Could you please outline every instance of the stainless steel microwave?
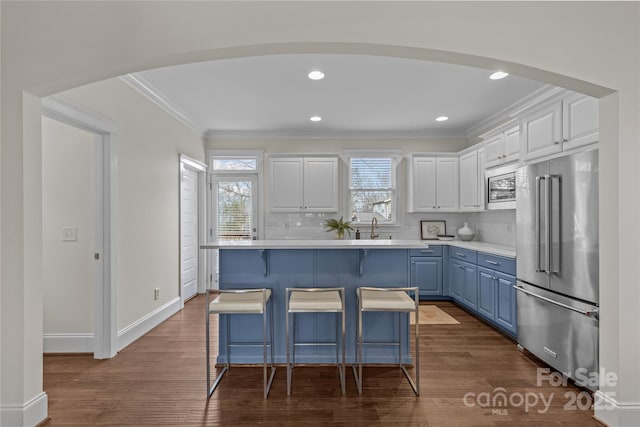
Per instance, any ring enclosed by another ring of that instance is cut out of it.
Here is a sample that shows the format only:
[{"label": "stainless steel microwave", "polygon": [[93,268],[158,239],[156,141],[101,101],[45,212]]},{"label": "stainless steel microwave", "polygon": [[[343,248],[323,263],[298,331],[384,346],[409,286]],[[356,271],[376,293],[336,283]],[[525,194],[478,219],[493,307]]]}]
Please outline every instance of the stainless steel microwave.
[{"label": "stainless steel microwave", "polygon": [[488,170],[485,173],[485,205],[487,210],[508,209],[516,209],[516,175],[517,165],[511,165],[502,167]]}]

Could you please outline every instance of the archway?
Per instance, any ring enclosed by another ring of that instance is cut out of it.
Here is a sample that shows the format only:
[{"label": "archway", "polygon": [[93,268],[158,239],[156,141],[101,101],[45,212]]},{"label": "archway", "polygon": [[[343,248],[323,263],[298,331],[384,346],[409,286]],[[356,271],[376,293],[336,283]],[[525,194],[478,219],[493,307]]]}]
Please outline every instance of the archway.
[{"label": "archway", "polygon": [[[2,135],[2,283],[3,349],[16,349],[3,356],[3,407],[21,402],[21,412],[41,389],[41,362],[33,355],[38,353],[38,318],[13,324],[22,334],[5,329],[10,319],[22,319],[42,306],[37,284],[41,261],[35,250],[41,237],[39,233],[41,188],[38,184],[38,173],[27,165],[39,159],[39,99],[35,96],[43,96],[76,86],[133,71],[199,60],[273,53],[362,53],[427,59],[491,68],[500,67],[517,74],[603,98],[601,104],[602,188],[621,188],[601,200],[603,227],[601,275],[612,283],[610,297],[603,301],[602,328],[609,324],[610,368],[618,370],[621,343],[631,336],[617,316],[620,307],[630,321],[637,318],[638,291],[627,286],[619,299],[619,283],[634,282],[638,249],[634,243],[639,233],[635,221],[639,209],[637,201],[637,129],[633,129],[637,110],[637,54],[633,42],[633,26],[627,30],[620,22],[637,25],[637,11],[634,5],[609,9],[599,5],[525,5],[520,8],[501,8],[466,5],[317,4],[233,5],[202,4],[181,9],[177,2],[151,8],[140,4],[100,4],[72,11],[73,5],[41,5],[31,8],[14,4],[3,7],[3,57],[3,98]],[[103,22],[96,30],[105,32],[92,46],[68,36],[87,30],[86,23]],[[632,402],[640,400],[637,386],[623,385],[613,389],[625,392],[617,397]],[[600,28],[615,35],[614,40],[600,41],[590,28]],[[568,49],[561,36],[582,41],[566,61]],[[637,337],[624,345],[632,360],[637,360]],[[537,30],[543,20],[552,28],[562,28],[563,33],[545,34]],[[509,37],[503,40],[504,22],[519,23]],[[638,369],[624,366],[631,382],[638,378]],[[631,264],[619,263],[618,254],[624,249]],[[64,48],[56,58],[51,52],[56,43]],[[620,98],[602,85],[619,90],[624,96]],[[299,40],[326,40],[321,43],[303,43]],[[178,34],[186,19],[191,25]],[[611,43],[621,47],[616,53],[610,49]],[[619,177],[627,175],[630,183],[622,183]],[[528,50],[529,42],[535,40],[535,48]],[[619,155],[619,140],[625,142]],[[628,201],[617,194],[629,195]],[[608,64],[619,64],[612,70]]]}]

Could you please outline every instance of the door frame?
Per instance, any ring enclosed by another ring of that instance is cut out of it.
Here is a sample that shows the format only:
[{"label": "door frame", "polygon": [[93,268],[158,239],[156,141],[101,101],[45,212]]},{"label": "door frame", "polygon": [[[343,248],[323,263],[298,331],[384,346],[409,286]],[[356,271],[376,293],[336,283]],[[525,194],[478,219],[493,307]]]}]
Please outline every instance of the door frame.
[{"label": "door frame", "polygon": [[[206,179],[208,166],[205,164],[184,154],[180,154],[178,171],[179,177],[179,199],[178,203],[179,207],[179,233],[178,237],[179,247],[179,278],[178,282],[180,299],[180,310],[184,307],[184,298],[182,290],[182,168],[188,169],[198,173],[197,183],[198,187],[197,192],[198,229],[197,233],[198,239],[198,247],[207,241],[206,228]],[[198,249],[197,262],[198,264],[197,293],[205,293],[206,261],[206,257],[202,250]]]},{"label": "door frame", "polygon": [[102,263],[95,268],[94,296],[94,359],[104,359],[114,357],[117,353],[117,231],[117,171],[117,150],[119,129],[117,124],[101,116],[82,110],[55,97],[42,98],[42,115],[47,117],[94,134],[97,147],[95,161],[97,207],[96,230],[96,255],[102,258]]}]

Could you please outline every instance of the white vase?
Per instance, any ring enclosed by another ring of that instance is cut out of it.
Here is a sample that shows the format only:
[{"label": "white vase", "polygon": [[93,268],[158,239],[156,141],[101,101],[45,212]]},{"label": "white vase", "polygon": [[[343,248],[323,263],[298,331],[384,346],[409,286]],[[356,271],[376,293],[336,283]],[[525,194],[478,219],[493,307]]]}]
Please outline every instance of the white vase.
[{"label": "white vase", "polygon": [[468,224],[469,223],[465,222],[463,227],[458,230],[458,236],[460,240],[467,241],[473,240],[475,236],[475,232],[469,228]]}]

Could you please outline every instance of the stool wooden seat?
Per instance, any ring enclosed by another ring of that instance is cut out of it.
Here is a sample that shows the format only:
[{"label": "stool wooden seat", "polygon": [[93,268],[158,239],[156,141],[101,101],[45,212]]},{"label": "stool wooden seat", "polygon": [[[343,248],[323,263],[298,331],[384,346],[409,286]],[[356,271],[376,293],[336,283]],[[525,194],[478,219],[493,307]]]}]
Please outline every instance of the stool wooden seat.
[{"label": "stool wooden seat", "polygon": [[[295,364],[295,352],[296,346],[309,345],[334,345],[336,349],[336,365],[338,369],[342,393],[344,395],[346,391],[345,380],[345,309],[344,288],[286,288],[286,345],[287,367],[287,395],[291,394],[291,381],[293,368]],[[295,313],[323,313],[336,313],[340,319],[341,335],[341,342],[339,346],[339,325],[336,318],[336,338],[334,342],[295,343]],[[290,316],[292,319],[293,339],[291,344],[289,337],[290,333],[289,326]],[[342,351],[342,362],[339,361],[339,350],[340,346]],[[290,346],[293,351],[293,359],[290,358]]]},{"label": "stool wooden seat", "polygon": [[[398,346],[399,365],[416,395],[419,396],[420,392],[419,382],[420,378],[419,373],[419,300],[417,287],[401,288],[387,288],[359,287],[356,291],[358,299],[357,334],[356,364],[351,365],[359,393],[362,394],[362,373],[364,345],[370,344],[363,341],[363,312],[382,312],[415,313],[415,351],[416,355],[415,362],[415,382],[408,373],[403,363],[401,354],[402,334],[400,334],[398,342],[387,343]],[[408,292],[414,292],[414,300],[409,296]]]},{"label": "stool wooden seat", "polygon": [[[230,346],[263,346],[263,389],[264,399],[268,396],[276,369],[273,363],[273,311],[271,307],[271,290],[264,288],[252,289],[207,290],[206,307],[207,312],[206,321],[207,392],[210,398],[224,375],[230,369]],[[222,371],[217,375],[213,386],[210,385],[211,378],[210,357],[210,318],[212,314],[224,315],[235,314],[261,314],[263,322],[263,342],[258,344],[246,343],[230,343],[229,326],[230,318],[227,319],[226,336],[226,364]],[[267,372],[267,347],[270,347],[270,356],[271,374],[269,378]],[[211,293],[219,294],[214,300],[209,302]],[[267,339],[267,322],[269,326],[269,343]],[[267,308],[271,314],[267,320]]]}]

